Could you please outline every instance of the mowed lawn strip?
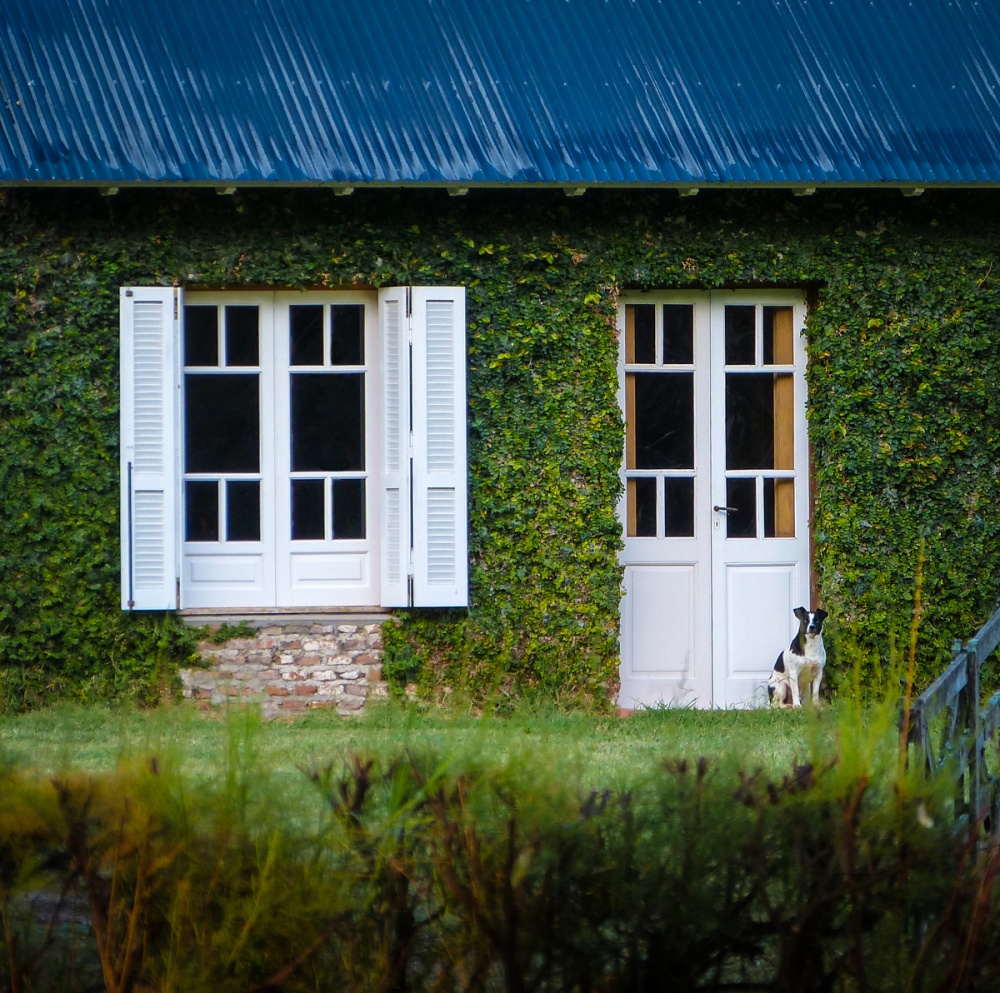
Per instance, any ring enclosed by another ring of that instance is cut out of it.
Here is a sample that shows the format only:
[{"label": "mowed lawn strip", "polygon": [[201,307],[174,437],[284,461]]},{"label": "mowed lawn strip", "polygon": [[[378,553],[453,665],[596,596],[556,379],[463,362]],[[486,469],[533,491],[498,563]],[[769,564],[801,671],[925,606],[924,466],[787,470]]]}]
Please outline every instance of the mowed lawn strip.
[{"label": "mowed lawn strip", "polygon": [[485,768],[529,761],[541,775],[548,766],[558,776],[603,788],[626,789],[661,761],[708,759],[781,778],[798,762],[805,762],[836,735],[837,707],[819,711],[701,711],[676,709],[646,710],[624,718],[523,709],[508,718],[476,717],[455,712],[427,711],[388,704],[374,707],[366,715],[345,719],[321,711],[293,721],[262,722],[253,711],[205,714],[181,704],[152,711],[120,710],[64,705],[23,715],[0,717],[0,761],[47,775],[68,771],[95,772],[111,770],[122,762],[154,757],[177,766],[184,774],[198,778],[216,776],[236,748],[258,767],[283,775],[298,774],[300,769],[342,764],[357,752],[387,763],[410,754],[431,753],[464,765],[470,762]]}]

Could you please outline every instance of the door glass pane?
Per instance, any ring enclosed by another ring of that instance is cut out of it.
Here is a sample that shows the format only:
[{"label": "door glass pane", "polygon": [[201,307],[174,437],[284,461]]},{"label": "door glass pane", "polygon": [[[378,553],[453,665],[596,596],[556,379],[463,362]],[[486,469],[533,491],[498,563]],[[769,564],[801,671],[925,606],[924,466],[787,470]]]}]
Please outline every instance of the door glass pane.
[{"label": "door glass pane", "polygon": [[655,304],[630,305],[625,306],[626,326],[626,363],[655,364]]},{"label": "door glass pane", "polygon": [[291,481],[291,540],[321,540],[325,538],[324,522],[325,518],[325,479],[296,479]]},{"label": "door glass pane", "polygon": [[361,479],[339,479],[332,482],[333,501],[332,512],[332,538],[337,539],[364,539],[366,531],[365,498],[365,481]]},{"label": "door glass pane", "polygon": [[219,540],[219,518],[218,481],[187,481],[184,486],[185,496],[185,540],[191,542],[215,542]]},{"label": "door glass pane", "polygon": [[293,471],[355,471],[364,469],[364,373],[293,373],[291,377],[291,416],[292,446],[291,467]]},{"label": "door glass pane", "polygon": [[324,365],[323,340],[323,305],[294,305],[289,308],[290,334],[290,364],[294,366],[320,366]]},{"label": "door glass pane", "polygon": [[694,478],[664,478],[665,516],[665,535],[669,537],[694,537]]},{"label": "door glass pane", "polygon": [[694,309],[692,305],[672,305],[668,304],[663,306],[663,364],[692,364],[694,360],[693,321]]},{"label": "door glass pane", "polygon": [[763,482],[764,492],[764,537],[795,538],[794,505],[794,479],[785,479],[764,478]]},{"label": "door glass pane", "polygon": [[763,364],[790,365],[794,364],[793,308],[789,307],[763,307]]},{"label": "door glass pane", "polygon": [[728,511],[726,512],[727,538],[756,538],[756,480],[752,478],[727,479],[727,503]]},{"label": "door glass pane", "polygon": [[657,537],[656,523],[657,513],[656,478],[639,477],[627,479],[627,532],[630,537]]},{"label": "door glass pane", "polygon": [[775,468],[774,376],[770,374],[727,373],[725,379],[726,469]]},{"label": "door glass pane", "polygon": [[259,323],[257,306],[229,306],[225,307],[226,366],[257,366],[259,362]]},{"label": "door glass pane", "polygon": [[185,472],[259,472],[259,416],[258,375],[186,374],[185,379],[184,417],[185,453]]},{"label": "door glass pane", "polygon": [[726,305],[725,310],[725,364],[730,365],[755,365],[755,320],[756,308],[752,306],[740,306]]},{"label": "door glass pane", "polygon": [[630,468],[655,469],[694,468],[694,373],[640,373],[627,376],[627,402],[632,409],[627,412],[633,432],[629,447],[634,463]]},{"label": "door glass pane", "polygon": [[214,306],[205,306],[189,305],[184,307],[184,338],[183,359],[185,366],[219,366],[218,334],[218,309]]},{"label": "door glass pane", "polygon": [[364,307],[360,305],[330,305],[331,327],[330,363],[335,366],[348,365],[360,365],[364,363]]},{"label": "door glass pane", "polygon": [[776,374],[773,379],[774,437],[774,467],[781,469],[794,469],[794,380],[792,374]]},{"label": "door glass pane", "polygon": [[226,540],[232,542],[260,541],[260,482],[251,480],[228,480],[226,484],[227,515]]}]

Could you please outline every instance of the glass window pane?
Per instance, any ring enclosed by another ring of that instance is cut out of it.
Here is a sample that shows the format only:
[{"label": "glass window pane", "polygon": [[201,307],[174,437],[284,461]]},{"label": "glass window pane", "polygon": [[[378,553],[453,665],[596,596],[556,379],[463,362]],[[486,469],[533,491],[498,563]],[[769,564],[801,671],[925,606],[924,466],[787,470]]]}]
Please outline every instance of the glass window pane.
[{"label": "glass window pane", "polygon": [[186,481],[184,485],[185,493],[185,540],[191,542],[214,542],[219,540],[219,518],[218,481]]},{"label": "glass window pane", "polygon": [[694,537],[694,478],[664,478],[665,514],[665,535],[669,537]]},{"label": "glass window pane", "polygon": [[323,340],[323,305],[294,305],[289,308],[290,332],[290,364],[294,366],[320,366],[324,365]]},{"label": "glass window pane", "polygon": [[227,516],[226,540],[231,542],[260,540],[260,481],[244,480],[231,480],[226,482]]},{"label": "glass window pane", "polygon": [[728,538],[756,538],[756,480],[752,478],[727,479],[727,505],[729,509],[726,516]]},{"label": "glass window pane", "polygon": [[794,508],[794,479],[785,479],[764,478],[763,482],[764,490],[764,537],[795,537]]},{"label": "glass window pane", "polygon": [[663,305],[663,364],[692,364],[694,360],[693,330],[693,305],[669,305]]},{"label": "glass window pane", "polygon": [[330,361],[333,366],[348,365],[362,365],[364,361],[364,305],[330,305],[331,321],[331,336]]},{"label": "glass window pane", "polygon": [[185,454],[185,472],[259,472],[259,420],[258,375],[188,374],[184,376]]},{"label": "glass window pane", "polygon": [[363,539],[366,534],[365,483],[364,479],[345,479],[343,480],[334,480],[332,484],[333,503],[332,510],[332,538],[337,539]]},{"label": "glass window pane", "polygon": [[794,358],[793,309],[789,307],[763,307],[763,362],[767,365],[793,365]]},{"label": "glass window pane", "polygon": [[189,305],[184,307],[183,358],[185,366],[219,366],[218,340],[218,309],[214,306],[203,306]]},{"label": "glass window pane", "polygon": [[640,373],[632,375],[634,395],[633,425],[636,469],[694,468],[694,436],[693,373]]},{"label": "glass window pane", "polygon": [[626,363],[655,364],[655,305],[651,304],[626,305]]},{"label": "glass window pane", "polygon": [[259,362],[259,323],[257,306],[227,306],[225,310],[226,330],[226,366],[257,366]]},{"label": "glass window pane", "polygon": [[741,469],[774,468],[775,442],[774,399],[774,375],[767,374],[727,373],[725,398],[726,410],[726,469]]},{"label": "glass window pane", "polygon": [[755,365],[755,318],[756,310],[754,306],[727,306],[725,308],[725,364],[730,365]]},{"label": "glass window pane", "polygon": [[325,516],[325,481],[321,479],[300,480],[296,479],[291,481],[291,540],[321,540],[325,538],[324,522]]},{"label": "glass window pane", "polygon": [[355,471],[364,469],[364,373],[293,373],[291,377],[291,412],[292,448],[291,467],[293,471]]},{"label": "glass window pane", "polygon": [[656,478],[629,478],[627,482],[628,512],[628,536],[633,537],[657,537],[656,523],[657,515]]}]

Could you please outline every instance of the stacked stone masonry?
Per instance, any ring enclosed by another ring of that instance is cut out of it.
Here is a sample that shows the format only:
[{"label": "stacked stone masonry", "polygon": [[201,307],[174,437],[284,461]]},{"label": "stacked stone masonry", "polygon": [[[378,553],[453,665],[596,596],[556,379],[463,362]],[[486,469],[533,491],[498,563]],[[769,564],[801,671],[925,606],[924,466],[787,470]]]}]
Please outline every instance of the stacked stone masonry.
[{"label": "stacked stone masonry", "polygon": [[381,677],[381,623],[332,623],[268,624],[259,628],[255,638],[232,640],[221,645],[202,641],[197,650],[207,667],[181,670],[184,696],[200,702],[205,709],[229,703],[260,702],[265,718],[292,716],[314,708],[335,708],[342,716],[360,712],[368,700],[387,696],[387,688]]}]

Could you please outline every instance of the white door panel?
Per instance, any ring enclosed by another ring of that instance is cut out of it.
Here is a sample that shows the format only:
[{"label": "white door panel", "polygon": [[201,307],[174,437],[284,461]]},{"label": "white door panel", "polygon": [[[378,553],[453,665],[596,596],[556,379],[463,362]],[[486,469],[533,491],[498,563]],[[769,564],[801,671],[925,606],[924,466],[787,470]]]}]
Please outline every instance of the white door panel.
[{"label": "white door panel", "polygon": [[331,587],[346,583],[352,583],[352,588],[366,579],[369,568],[369,555],[363,552],[331,554],[324,552],[296,552],[291,559],[291,584],[299,589]]},{"label": "white door panel", "polygon": [[652,699],[682,706],[705,704],[711,685],[710,655],[701,641],[705,625],[698,622],[699,613],[707,609],[710,591],[702,588],[702,570],[698,563],[679,563],[671,565],[630,567],[626,573],[626,594],[623,604],[622,633],[623,647],[622,691],[619,703],[625,707],[635,707]]},{"label": "white door panel", "polygon": [[[246,293],[239,296],[191,293],[185,295],[181,358],[182,373],[181,408],[181,608],[255,607],[274,603],[274,544],[266,523],[274,514],[273,491],[264,483],[273,471],[273,447],[269,445],[267,412],[273,407],[273,383],[266,372],[273,331],[269,293]],[[250,494],[251,534],[241,533],[240,520]],[[242,399],[246,408],[234,408]]]},{"label": "white door panel", "polygon": [[621,402],[630,428],[624,469],[625,490],[619,512],[625,526],[625,593],[622,610],[621,706],[630,707],[660,703],[709,706],[712,699],[711,630],[711,580],[710,367],[709,310],[698,306],[701,294],[676,294],[666,298],[641,297],[621,308],[622,337]]},{"label": "white door panel", "polygon": [[186,553],[183,558],[182,587],[185,605],[193,604],[199,607],[255,607],[266,601],[273,587],[269,573],[265,569],[263,555],[254,556],[244,553],[239,555]]},{"label": "white door panel", "polygon": [[678,680],[691,679],[697,655],[695,620],[697,564],[686,565],[637,567],[631,570],[630,594],[635,615],[650,620],[633,628],[633,651],[631,655],[632,674],[647,676],[652,673]]},{"label": "white door panel", "polygon": [[[347,606],[378,602],[378,558],[376,542],[379,527],[378,444],[380,425],[377,370],[379,345],[373,294],[341,292],[299,294],[275,293],[274,321],[275,417],[276,507],[276,593],[279,607]],[[350,513],[340,514],[340,507],[350,507]]]}]

